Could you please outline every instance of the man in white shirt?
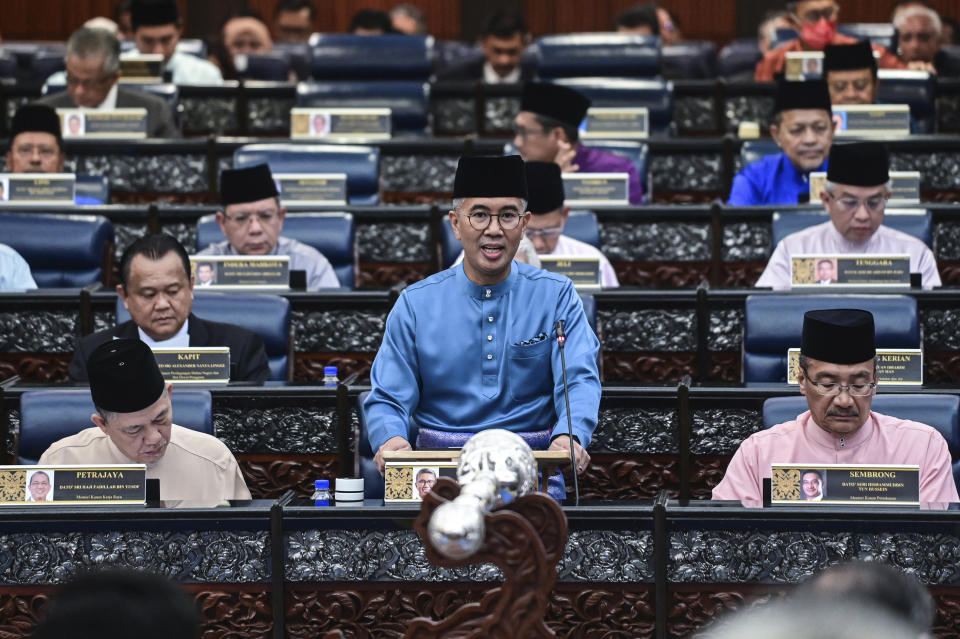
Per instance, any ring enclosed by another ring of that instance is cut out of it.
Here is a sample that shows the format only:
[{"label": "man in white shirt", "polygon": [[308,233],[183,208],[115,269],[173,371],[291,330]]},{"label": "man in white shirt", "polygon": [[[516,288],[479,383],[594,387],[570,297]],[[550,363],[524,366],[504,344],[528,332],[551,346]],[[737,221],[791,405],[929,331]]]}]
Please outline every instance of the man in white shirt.
[{"label": "man in white shirt", "polygon": [[929,289],[942,285],[933,253],[923,242],[907,234],[882,225],[887,201],[891,194],[888,168],[889,162],[886,146],[878,142],[860,142],[832,146],[829,159],[826,184],[820,198],[831,219],[827,222],[794,233],[781,240],[756,284],[759,287],[771,287],[778,290],[791,289],[791,255],[803,254],[831,256],[845,254],[909,254],[911,273],[922,273],[922,288]]},{"label": "man in white shirt", "polygon": [[178,85],[217,84],[222,82],[222,76],[218,68],[210,62],[189,54],[177,52],[176,48],[182,32],[182,26],[177,6],[173,0],[134,0],[131,4],[131,19],[136,50],[124,55],[151,54],[163,54],[164,68],[172,74],[172,82]]},{"label": "man in white shirt", "polygon": [[22,256],[14,249],[4,244],[0,244],[0,292],[31,290],[37,288],[29,266]]}]

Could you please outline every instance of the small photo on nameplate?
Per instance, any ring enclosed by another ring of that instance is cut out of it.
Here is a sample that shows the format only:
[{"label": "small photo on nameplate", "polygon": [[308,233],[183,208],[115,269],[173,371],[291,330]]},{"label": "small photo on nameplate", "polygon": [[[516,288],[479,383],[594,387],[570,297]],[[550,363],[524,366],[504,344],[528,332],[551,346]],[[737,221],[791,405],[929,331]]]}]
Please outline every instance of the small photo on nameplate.
[{"label": "small photo on nameplate", "polygon": [[538,255],[541,264],[541,268],[547,271],[564,275],[571,279],[578,290],[596,290],[600,288],[602,283],[600,266],[600,262],[598,258],[556,255]]},{"label": "small photo on nameplate", "polygon": [[65,139],[80,139],[84,138],[107,139],[141,139],[147,137],[147,111],[143,108],[123,108],[103,111],[72,109],[56,109],[61,121],[62,134]]},{"label": "small photo on nameplate", "polygon": [[451,460],[447,462],[421,459],[414,461],[386,461],[384,479],[385,483],[384,498],[384,503],[420,503],[423,498],[433,487],[439,477],[447,477],[456,480],[457,462]]},{"label": "small photo on nameplate", "polygon": [[66,173],[0,173],[0,205],[24,204],[29,205],[48,205],[52,204],[67,205],[74,205],[75,187],[76,179],[74,174]]},{"label": "small photo on nameplate", "polygon": [[587,112],[586,116],[581,124],[579,137],[586,139],[646,139],[649,134],[649,109],[645,107],[590,107]]},{"label": "small photo on nameplate", "polygon": [[[923,354],[922,349],[877,349],[876,354],[876,360],[878,384],[889,385],[919,386],[923,384]],[[787,373],[787,384],[799,384],[799,348],[792,348],[788,350]]]},{"label": "small photo on nameplate", "polygon": [[15,506],[96,504],[146,504],[146,464],[103,465],[92,464],[86,465],[0,466],[0,505]]},{"label": "small photo on nameplate", "polygon": [[786,53],[784,72],[785,79],[789,81],[803,81],[820,79],[823,73],[823,65],[824,53],[821,51],[801,51],[795,52],[791,51]]},{"label": "small photo on nameplate", "polygon": [[910,107],[905,104],[890,104],[886,105],[872,104],[852,104],[850,105],[833,105],[832,109],[835,132],[838,136],[857,136],[862,137],[875,136],[879,137],[890,136],[902,136],[911,134]]},{"label": "small photo on nameplate", "polygon": [[123,84],[142,84],[161,83],[163,79],[163,54],[139,54],[137,55],[123,56],[120,60],[120,70],[121,74],[119,82]]},{"label": "small photo on nameplate", "polygon": [[190,255],[192,273],[195,278],[195,290],[218,290],[222,291],[254,289],[289,289],[289,256],[269,255],[225,256],[203,255]]},{"label": "small photo on nameplate", "polygon": [[910,288],[910,255],[847,254],[836,255],[799,254],[791,256],[791,280],[792,288],[816,288],[833,287],[837,288],[870,287]]},{"label": "small photo on nameplate", "polygon": [[273,177],[280,195],[281,205],[347,205],[347,175],[343,173],[274,173]]},{"label": "small photo on nameplate", "polygon": [[152,350],[165,382],[180,384],[227,384],[230,380],[230,347],[222,346],[220,347],[189,347],[185,348],[165,347],[153,347]]},{"label": "small photo on nameplate", "polygon": [[389,139],[392,134],[392,111],[388,108],[356,108],[296,107],[291,110],[291,138],[338,138]]},{"label": "small photo on nameplate", "polygon": [[771,503],[775,505],[815,505],[820,504],[890,506],[919,506],[919,466],[913,465],[828,464],[816,463],[774,463],[771,467]]},{"label": "small photo on nameplate", "polygon": [[565,204],[569,206],[629,205],[629,175],[625,173],[586,173],[576,172],[562,174],[565,197]]}]

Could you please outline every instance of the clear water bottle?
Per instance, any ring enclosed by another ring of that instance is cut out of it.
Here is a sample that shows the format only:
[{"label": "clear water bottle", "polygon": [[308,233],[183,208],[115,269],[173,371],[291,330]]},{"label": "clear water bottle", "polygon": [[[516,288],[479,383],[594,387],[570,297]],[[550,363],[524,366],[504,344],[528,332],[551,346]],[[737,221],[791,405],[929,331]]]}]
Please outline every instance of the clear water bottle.
[{"label": "clear water bottle", "polygon": [[315,491],[312,497],[316,506],[329,506],[331,498],[330,489],[330,483],[328,479],[319,479],[315,481]]},{"label": "clear water bottle", "polygon": [[323,386],[334,387],[338,386],[338,368],[335,366],[326,366],[324,369],[324,375],[322,380]]}]

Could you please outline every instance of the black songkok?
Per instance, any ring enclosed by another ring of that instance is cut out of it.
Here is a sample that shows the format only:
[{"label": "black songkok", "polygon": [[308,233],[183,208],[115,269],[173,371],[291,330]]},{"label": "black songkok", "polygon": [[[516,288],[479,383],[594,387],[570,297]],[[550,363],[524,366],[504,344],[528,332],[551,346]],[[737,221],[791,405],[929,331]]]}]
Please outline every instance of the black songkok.
[{"label": "black songkok", "polygon": [[888,154],[885,144],[878,142],[860,142],[832,145],[829,157],[827,180],[836,184],[855,186],[871,187],[884,184],[889,180],[888,161]]},{"label": "black songkok", "polygon": [[521,104],[521,110],[552,118],[572,127],[579,127],[591,103],[589,99],[573,89],[561,85],[549,83],[529,82],[524,85]]},{"label": "black songkok", "polygon": [[561,208],[564,203],[564,189],[559,165],[553,162],[525,162],[527,184],[529,197],[527,209],[534,214],[544,214],[551,213]]},{"label": "black songkok", "polygon": [[247,168],[224,170],[221,175],[221,183],[220,190],[222,206],[240,203],[253,202],[278,196],[277,188],[268,165],[261,164]]},{"label": "black songkok", "polygon": [[524,164],[519,154],[509,156],[491,156],[461,157],[459,160],[455,180],[453,198],[489,197],[512,197],[527,199],[528,193]]},{"label": "black songkok", "polygon": [[862,363],[876,356],[874,318],[870,312],[857,309],[832,309],[830,310],[813,310],[805,313],[803,323],[801,353],[810,358],[825,362],[844,365]]},{"label": "black songkok", "polygon": [[136,31],[141,26],[154,26],[178,23],[179,19],[179,13],[176,3],[172,0],[133,0],[130,6],[132,30]]},{"label": "black songkok", "polygon": [[47,105],[34,103],[24,105],[17,109],[11,124],[10,137],[11,144],[16,136],[24,132],[45,132],[55,136],[59,146],[61,142],[61,121],[54,108]]},{"label": "black songkok", "polygon": [[134,413],[149,407],[159,399],[164,389],[164,380],[151,350],[141,339],[116,339],[104,343],[96,348],[87,360],[87,368],[91,393],[94,405],[98,408],[117,413]]},{"label": "black songkok", "polygon": [[875,76],[877,71],[877,63],[869,42],[865,40],[849,45],[829,45],[825,48],[824,55],[823,71],[825,75],[829,71],[855,70],[859,69],[870,68]]},{"label": "black songkok", "polygon": [[777,88],[773,113],[775,114],[794,109],[818,109],[831,112],[831,103],[827,84],[822,80],[800,82],[794,81],[780,81]]}]

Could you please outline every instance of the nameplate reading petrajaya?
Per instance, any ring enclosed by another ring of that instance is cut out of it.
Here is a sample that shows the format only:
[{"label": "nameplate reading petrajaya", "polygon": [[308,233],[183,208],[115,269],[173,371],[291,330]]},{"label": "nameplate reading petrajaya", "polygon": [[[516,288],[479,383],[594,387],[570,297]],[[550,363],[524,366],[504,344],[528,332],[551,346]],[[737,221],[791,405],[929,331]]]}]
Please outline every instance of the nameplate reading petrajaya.
[{"label": "nameplate reading petrajaya", "polygon": [[[887,207],[915,204],[920,201],[920,189],[921,175],[919,171],[890,171],[889,176],[891,180],[891,196],[887,203]],[[825,190],[826,172],[817,171],[809,173],[809,189],[810,203],[819,202],[821,191]],[[888,208],[887,214],[902,213],[904,211],[895,211]]]},{"label": "nameplate reading petrajaya", "polygon": [[816,463],[774,463],[771,468],[771,504],[778,505],[855,504],[876,506],[883,505],[919,506],[919,465],[820,464]]},{"label": "nameplate reading petrajaya", "polygon": [[338,137],[372,139],[390,139],[392,132],[391,108],[301,108],[291,108],[291,138],[319,138]]},{"label": "nameplate reading petrajaya", "polygon": [[556,255],[540,255],[541,268],[547,271],[564,275],[571,279],[577,289],[599,289],[601,285],[601,274],[599,258],[593,257],[583,257]]},{"label": "nameplate reading petrajaya", "polygon": [[0,204],[25,204],[34,205],[63,204],[74,205],[74,200],[76,179],[74,174],[64,173],[0,173]]},{"label": "nameplate reading petrajaya", "polygon": [[190,258],[192,272],[195,278],[195,291],[214,290],[289,289],[289,256],[269,255],[230,256],[193,255]]},{"label": "nameplate reading petrajaya", "polygon": [[139,55],[127,56],[122,57],[120,61],[120,83],[135,84],[161,83],[163,79],[163,54],[139,54]]},{"label": "nameplate reading petrajaya", "polygon": [[580,138],[589,139],[643,139],[649,136],[649,110],[645,107],[590,107],[581,126]]},{"label": "nameplate reading petrajaya", "polygon": [[113,110],[99,111],[72,109],[57,109],[57,113],[61,120],[62,134],[65,139],[81,139],[85,138],[102,139],[141,139],[147,137],[147,111],[143,108],[122,108]]},{"label": "nameplate reading petrajaya", "polygon": [[0,505],[16,506],[98,504],[146,504],[146,464],[110,465],[88,465],[0,466]]},{"label": "nameplate reading petrajaya", "polygon": [[343,173],[274,173],[273,177],[278,189],[282,205],[292,204],[303,205],[347,205],[347,175]]},{"label": "nameplate reading petrajaya", "polygon": [[577,172],[562,174],[566,205],[573,206],[617,205],[629,205],[629,175],[625,173],[586,173]]},{"label": "nameplate reading petrajaya", "polygon": [[817,254],[802,254],[791,256],[791,283],[793,288],[836,287],[885,287],[910,288],[910,260],[908,255],[846,254],[839,255]]},{"label": "nameplate reading petrajaya", "polygon": [[[877,349],[876,354],[876,367],[878,383],[885,385],[895,385],[918,386],[923,384],[923,356],[922,349]],[[792,348],[788,350],[787,367],[787,384],[799,384],[799,348]]]},{"label": "nameplate reading petrajaya", "polygon": [[224,384],[230,382],[230,347],[220,347],[190,347],[186,348],[152,347],[152,351],[165,381],[180,384]]}]

